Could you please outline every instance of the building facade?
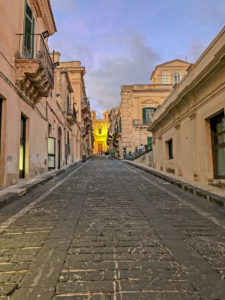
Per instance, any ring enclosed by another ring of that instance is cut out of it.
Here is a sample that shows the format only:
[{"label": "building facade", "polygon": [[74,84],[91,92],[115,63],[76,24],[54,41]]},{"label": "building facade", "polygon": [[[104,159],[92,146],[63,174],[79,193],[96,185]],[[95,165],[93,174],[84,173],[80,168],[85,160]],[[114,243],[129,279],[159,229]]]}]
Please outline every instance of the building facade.
[{"label": "building facade", "polygon": [[121,134],[120,157],[125,157],[134,151],[142,145],[147,145],[150,149],[152,146],[152,137],[151,133],[147,131],[148,126],[151,121],[152,115],[168,96],[172,90],[174,85],[178,83],[185,74],[187,69],[190,65],[189,63],[179,60],[174,60],[157,66],[156,67],[151,76],[152,84],[123,86],[121,88],[121,103],[120,107],[121,125],[122,129]]},{"label": "building facade", "polygon": [[159,170],[176,174],[192,181],[198,181],[204,183],[210,183],[219,186],[223,186],[225,179],[225,53],[224,49],[225,41],[225,29],[224,27],[204,52],[199,58],[194,65],[191,66],[188,72],[181,81],[176,86],[173,91],[158,110],[152,119],[152,125],[148,128],[153,134],[154,167]]},{"label": "building facade", "polygon": [[103,119],[98,120],[97,118],[96,120],[96,113],[95,111],[91,111],[92,121],[93,130],[94,138],[94,145],[93,154],[97,155],[101,155],[105,153],[107,150],[108,149],[107,140],[109,125],[109,117],[110,111],[105,111],[103,115]]},{"label": "building facade", "polygon": [[[60,168],[81,158],[82,153],[86,153],[91,144],[89,135],[90,129],[86,133],[87,126],[91,126],[90,112],[86,114],[82,112],[82,118],[80,118],[74,103],[77,91],[74,87],[68,70],[62,66],[57,67],[48,48],[48,36],[57,32],[49,0],[19,0],[14,3],[13,11],[10,1],[3,1],[1,5],[0,34],[0,187],[5,187],[17,183],[20,179],[29,178],[55,168]],[[86,119],[82,138],[80,134],[84,118]],[[77,88],[84,93],[81,86]]]},{"label": "building facade", "polygon": [[12,3],[4,0],[1,4],[0,35],[0,110],[1,115],[0,120],[0,185],[1,187],[16,183],[21,178],[25,178],[30,177],[45,171],[48,169],[48,158],[47,154],[48,136],[48,125],[46,117],[46,102],[54,86],[54,67],[48,50],[47,35],[51,35],[56,32],[56,28],[49,0],[35,1],[31,1],[19,0],[14,2],[12,11]]},{"label": "building facade", "polygon": [[120,151],[119,151],[121,132],[121,122],[120,111],[120,107],[117,107],[110,110],[109,119],[109,127],[108,131],[107,142],[108,148],[113,150],[114,152],[115,157],[117,157],[118,159]]},{"label": "building facade", "polygon": [[[81,61],[72,61],[70,62],[60,62],[60,67],[65,69],[68,71],[68,75],[73,89],[74,97],[74,108],[76,111],[76,115],[78,122],[78,128],[76,136],[78,148],[76,149],[77,157],[88,156],[92,155],[93,143],[94,142],[93,137],[92,121],[91,117],[90,104],[86,94],[84,78],[85,72],[85,68],[81,66]],[[58,61],[56,57],[54,58]]]}]

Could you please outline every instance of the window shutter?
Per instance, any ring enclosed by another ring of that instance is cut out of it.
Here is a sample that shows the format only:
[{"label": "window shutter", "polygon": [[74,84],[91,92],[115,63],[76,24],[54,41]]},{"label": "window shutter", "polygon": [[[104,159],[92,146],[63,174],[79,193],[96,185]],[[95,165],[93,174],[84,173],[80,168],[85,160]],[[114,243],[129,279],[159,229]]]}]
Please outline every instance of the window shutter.
[{"label": "window shutter", "polygon": [[143,124],[146,124],[146,108],[144,108],[142,109],[143,119]]},{"label": "window shutter", "polygon": [[119,130],[121,133],[122,129],[122,122],[120,117],[119,119]]},{"label": "window shutter", "polygon": [[33,57],[33,44],[34,36],[33,38],[34,30],[34,20],[32,11],[29,5],[26,0],[25,7],[24,28],[24,40],[23,51],[23,55],[25,58],[32,59]]},{"label": "window shutter", "polygon": [[152,149],[152,137],[147,137],[147,142],[149,150],[150,149]]},{"label": "window shutter", "polygon": [[153,112],[156,112],[157,110],[157,108],[153,108]]}]

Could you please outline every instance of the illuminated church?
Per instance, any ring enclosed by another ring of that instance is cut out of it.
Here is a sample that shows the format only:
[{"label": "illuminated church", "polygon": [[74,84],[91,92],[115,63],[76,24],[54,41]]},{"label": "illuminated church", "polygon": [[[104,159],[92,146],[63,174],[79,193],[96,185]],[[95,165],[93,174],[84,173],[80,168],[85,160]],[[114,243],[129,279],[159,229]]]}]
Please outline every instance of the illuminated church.
[{"label": "illuminated church", "polygon": [[94,139],[94,145],[93,154],[98,155],[104,154],[108,148],[107,143],[107,137],[109,126],[109,115],[110,111],[105,111],[103,115],[104,116],[102,120],[101,118],[100,120],[96,119],[96,113],[95,111],[91,111],[92,123]]}]

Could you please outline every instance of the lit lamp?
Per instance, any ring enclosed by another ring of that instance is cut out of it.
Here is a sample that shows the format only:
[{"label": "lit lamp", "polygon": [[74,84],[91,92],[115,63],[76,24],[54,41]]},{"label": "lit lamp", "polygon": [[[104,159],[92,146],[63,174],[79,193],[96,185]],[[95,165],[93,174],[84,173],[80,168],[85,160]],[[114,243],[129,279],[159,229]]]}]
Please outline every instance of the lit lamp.
[{"label": "lit lamp", "polygon": [[59,66],[59,62],[54,62],[54,64],[53,64],[55,68],[58,66]]},{"label": "lit lamp", "polygon": [[43,32],[42,31],[42,36],[44,39],[50,36],[49,32],[47,30]]}]

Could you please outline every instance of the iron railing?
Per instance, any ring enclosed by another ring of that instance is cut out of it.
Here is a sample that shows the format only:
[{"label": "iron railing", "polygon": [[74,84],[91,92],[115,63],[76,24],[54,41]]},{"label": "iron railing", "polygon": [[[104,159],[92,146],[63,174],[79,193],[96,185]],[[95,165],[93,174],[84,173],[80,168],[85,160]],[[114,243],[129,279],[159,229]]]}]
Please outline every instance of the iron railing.
[{"label": "iron railing", "polygon": [[17,34],[17,35],[19,39],[19,47],[18,58],[20,58],[32,60],[36,60],[41,63],[42,66],[46,71],[48,75],[51,87],[55,86],[54,85],[54,67],[49,51],[41,34]]},{"label": "iron railing", "polygon": [[133,119],[133,126],[146,126],[151,124],[151,121],[149,121],[141,119]]},{"label": "iron railing", "polygon": [[75,120],[76,118],[76,114],[75,103],[73,104],[67,104],[66,110],[66,114],[69,116],[74,116]]}]

